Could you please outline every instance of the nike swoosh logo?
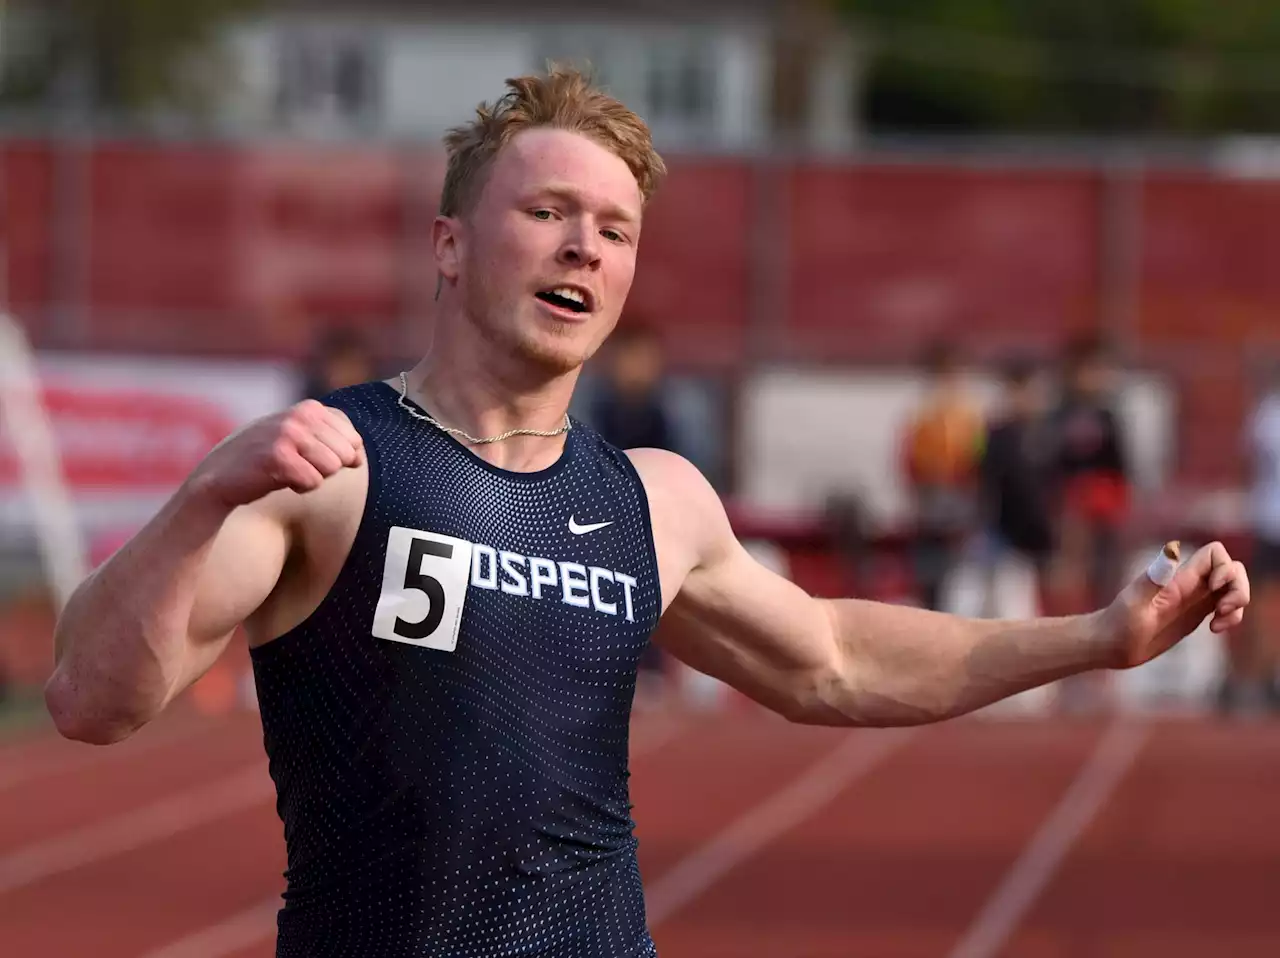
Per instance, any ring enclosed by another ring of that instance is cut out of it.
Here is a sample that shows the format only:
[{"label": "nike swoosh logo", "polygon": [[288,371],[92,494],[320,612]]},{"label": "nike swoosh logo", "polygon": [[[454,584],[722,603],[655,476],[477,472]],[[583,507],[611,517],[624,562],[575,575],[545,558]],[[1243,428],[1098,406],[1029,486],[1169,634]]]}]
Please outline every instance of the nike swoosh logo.
[{"label": "nike swoosh logo", "polygon": [[576,522],[575,518],[571,516],[569,520],[569,530],[572,534],[581,535],[602,529],[615,523],[610,521],[592,524],[581,525]]}]

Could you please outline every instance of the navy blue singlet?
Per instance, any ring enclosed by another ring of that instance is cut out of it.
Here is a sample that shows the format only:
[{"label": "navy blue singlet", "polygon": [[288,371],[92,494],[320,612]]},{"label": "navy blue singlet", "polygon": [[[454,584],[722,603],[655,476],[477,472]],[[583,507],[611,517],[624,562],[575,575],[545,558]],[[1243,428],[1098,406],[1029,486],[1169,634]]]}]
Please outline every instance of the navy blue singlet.
[{"label": "navy blue singlet", "polygon": [[409,414],[389,385],[378,381],[338,391],[323,401],[346,412],[365,441],[370,486],[357,536],[332,590],[305,623],[252,652],[264,739],[287,848],[287,892],[278,919],[277,958],[536,956],[540,958],[627,958],[657,954],[647,929],[628,789],[628,731],[637,664],[661,613],[657,568],[645,492],[628,458],[576,420],[558,462],[536,473],[495,469],[438,428]]}]

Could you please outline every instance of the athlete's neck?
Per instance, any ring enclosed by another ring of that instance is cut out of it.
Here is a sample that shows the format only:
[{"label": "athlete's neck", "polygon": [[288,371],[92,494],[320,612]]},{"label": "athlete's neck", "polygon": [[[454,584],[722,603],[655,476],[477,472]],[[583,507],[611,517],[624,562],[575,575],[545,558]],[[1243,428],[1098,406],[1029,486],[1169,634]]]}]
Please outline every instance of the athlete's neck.
[{"label": "athlete's neck", "polygon": [[[446,427],[458,428],[477,438],[493,436],[518,428],[551,431],[562,427],[579,371],[550,375],[469,336],[455,334],[453,323],[440,323],[437,328],[432,350],[407,374],[408,396]],[[461,436],[457,438],[494,467],[530,473],[550,466],[562,455],[566,434],[549,437],[518,435],[494,443],[474,445]]]}]

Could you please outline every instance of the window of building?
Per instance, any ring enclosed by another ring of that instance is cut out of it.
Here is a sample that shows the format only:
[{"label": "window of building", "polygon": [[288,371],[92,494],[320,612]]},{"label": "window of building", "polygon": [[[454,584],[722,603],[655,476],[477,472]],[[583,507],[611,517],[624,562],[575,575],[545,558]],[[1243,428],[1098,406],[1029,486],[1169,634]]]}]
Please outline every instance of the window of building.
[{"label": "window of building", "polygon": [[712,38],[705,33],[684,28],[670,31],[633,30],[621,25],[612,29],[558,30],[541,38],[535,45],[535,68],[542,69],[549,60],[581,66],[590,65],[592,74],[603,88],[633,106],[650,124],[656,134],[674,137],[704,135],[715,125],[717,66]]},{"label": "window of building", "polygon": [[650,112],[656,122],[703,124],[712,119],[714,106],[713,100],[715,78],[709,49],[695,37],[681,44],[658,44],[648,51],[646,70],[647,99]]},{"label": "window of building", "polygon": [[354,31],[293,30],[279,36],[275,109],[278,120],[289,124],[321,122],[344,126],[366,126],[379,120],[382,89],[381,62],[373,37]]}]

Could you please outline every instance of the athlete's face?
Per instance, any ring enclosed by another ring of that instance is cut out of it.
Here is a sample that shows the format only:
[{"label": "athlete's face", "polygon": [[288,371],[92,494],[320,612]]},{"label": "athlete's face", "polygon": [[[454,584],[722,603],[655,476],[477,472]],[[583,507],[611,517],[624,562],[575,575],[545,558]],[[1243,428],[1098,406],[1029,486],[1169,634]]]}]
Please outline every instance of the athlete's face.
[{"label": "athlete's face", "polygon": [[554,374],[579,367],[595,352],[617,323],[634,276],[643,202],[638,183],[623,160],[595,142],[577,134],[555,129],[533,129],[518,134],[495,158],[474,208],[454,222],[454,248],[437,244],[443,275],[456,280],[467,317],[497,347],[517,354]]}]

